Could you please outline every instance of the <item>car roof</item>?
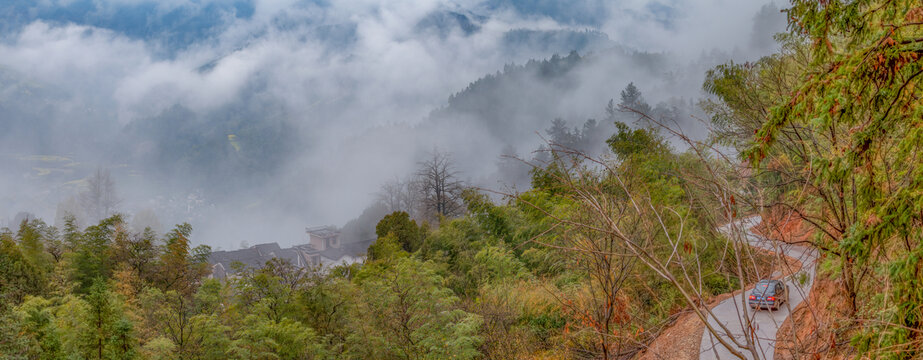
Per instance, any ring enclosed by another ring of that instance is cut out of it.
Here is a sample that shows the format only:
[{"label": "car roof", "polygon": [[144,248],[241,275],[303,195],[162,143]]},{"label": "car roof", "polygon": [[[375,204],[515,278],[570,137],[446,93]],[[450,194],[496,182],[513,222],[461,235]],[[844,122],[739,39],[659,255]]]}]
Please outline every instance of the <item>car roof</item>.
[{"label": "car roof", "polygon": [[757,282],[752,290],[752,293],[757,294],[765,293],[766,294],[775,294],[776,285],[783,283],[779,280],[762,280]]}]

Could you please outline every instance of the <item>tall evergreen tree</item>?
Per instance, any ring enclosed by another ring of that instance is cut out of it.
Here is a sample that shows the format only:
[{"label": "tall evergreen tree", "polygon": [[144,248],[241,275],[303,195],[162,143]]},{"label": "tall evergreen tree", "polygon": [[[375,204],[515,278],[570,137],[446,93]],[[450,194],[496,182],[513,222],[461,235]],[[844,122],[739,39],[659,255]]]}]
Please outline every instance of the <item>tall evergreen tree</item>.
[{"label": "tall evergreen tree", "polygon": [[122,218],[119,214],[102,221],[96,225],[88,227],[84,233],[71,232],[73,229],[66,229],[65,240],[75,246],[72,267],[73,280],[77,282],[80,292],[87,293],[91,285],[99,278],[108,278],[113,270],[112,245],[113,237],[118,227],[122,225]]},{"label": "tall evergreen tree", "polygon": [[109,288],[104,278],[97,278],[92,283],[85,298],[87,306],[83,321],[86,332],[80,335],[84,358],[101,360],[106,359],[130,359],[135,357],[137,342],[134,336],[134,326],[125,316],[119,299]]},{"label": "tall evergreen tree", "polygon": [[[643,98],[641,91],[631,82],[620,93],[620,98],[619,107],[623,109],[629,109],[650,115],[652,108]],[[632,117],[637,118],[637,115]]]}]

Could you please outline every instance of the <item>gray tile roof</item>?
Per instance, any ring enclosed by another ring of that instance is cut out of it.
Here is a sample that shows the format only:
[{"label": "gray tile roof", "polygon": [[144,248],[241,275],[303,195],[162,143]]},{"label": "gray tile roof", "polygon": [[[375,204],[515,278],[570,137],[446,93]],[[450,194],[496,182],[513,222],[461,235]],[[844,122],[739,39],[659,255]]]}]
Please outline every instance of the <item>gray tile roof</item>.
[{"label": "gray tile roof", "polygon": [[[359,257],[365,255],[369,246],[373,243],[374,239],[344,244],[338,248],[328,248],[321,252],[309,244],[303,244],[283,249],[276,243],[258,244],[246,249],[230,251],[215,251],[210,254],[208,260],[213,267],[213,276],[222,278],[233,274],[232,263],[239,262],[251,268],[261,268],[265,263],[273,258],[279,258],[287,260],[294,265],[302,267],[315,265],[311,259],[321,257],[331,261],[337,261],[346,256]],[[218,263],[222,267],[217,267]]]},{"label": "gray tile roof", "polygon": [[274,253],[280,251],[281,249],[278,243],[273,242],[273,243],[258,244],[251,247],[256,249],[260,255],[265,256],[270,256]]}]

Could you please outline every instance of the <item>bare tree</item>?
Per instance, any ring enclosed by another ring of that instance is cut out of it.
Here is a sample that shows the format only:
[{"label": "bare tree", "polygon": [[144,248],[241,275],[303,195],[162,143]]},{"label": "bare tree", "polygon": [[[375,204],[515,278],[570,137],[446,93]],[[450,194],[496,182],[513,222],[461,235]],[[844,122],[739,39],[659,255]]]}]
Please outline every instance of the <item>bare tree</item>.
[{"label": "bare tree", "polygon": [[114,182],[109,171],[101,168],[97,168],[96,172],[87,179],[87,188],[80,194],[79,198],[80,204],[85,212],[92,222],[97,222],[113,214],[121,201],[117,195]]},{"label": "bare tree", "polygon": [[464,188],[463,182],[457,179],[457,172],[454,167],[449,154],[434,150],[426,161],[420,162],[416,175],[419,188],[418,190],[422,196],[421,202],[425,214],[432,219],[440,216],[449,217],[459,215],[462,211],[461,193]]},{"label": "bare tree", "polygon": [[[558,244],[572,251],[575,267],[588,276],[586,287],[574,294],[559,294],[563,310],[581,321],[592,331],[592,348],[580,349],[577,351],[606,359],[624,358],[637,352],[641,347],[630,338],[621,335],[626,327],[630,325],[630,312],[626,294],[622,290],[630,276],[635,274],[634,268],[637,257],[628,255],[630,251],[618,237],[586,228],[562,226]],[[644,232],[638,217],[626,216],[619,216],[627,231],[636,233],[632,236],[652,236],[655,232]],[[610,214],[626,215],[629,211],[625,203],[610,202],[604,205]],[[599,227],[605,226],[598,217],[577,215],[576,220]]]},{"label": "bare tree", "polygon": [[421,216],[421,212],[423,193],[421,183],[414,177],[403,179],[396,178],[383,184],[377,195],[378,201],[385,205],[390,212],[401,211],[407,212],[414,219],[422,220]]},{"label": "bare tree", "polygon": [[380,189],[376,195],[378,201],[386,206],[391,212],[405,210],[402,205],[403,205],[400,200],[404,187],[404,182],[397,178],[383,183]]}]

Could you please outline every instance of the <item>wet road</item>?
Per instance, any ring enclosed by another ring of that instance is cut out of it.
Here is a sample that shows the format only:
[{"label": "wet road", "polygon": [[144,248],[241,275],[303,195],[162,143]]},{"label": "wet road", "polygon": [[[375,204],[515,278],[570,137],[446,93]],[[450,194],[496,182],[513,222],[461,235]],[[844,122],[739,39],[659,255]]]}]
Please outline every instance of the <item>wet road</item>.
[{"label": "wet road", "polygon": [[[756,352],[759,359],[773,359],[777,332],[782,323],[790,314],[808,295],[814,280],[817,252],[811,248],[770,241],[755,234],[750,229],[761,221],[759,215],[741,220],[740,224],[745,229],[747,241],[753,246],[783,253],[802,262],[802,271],[808,276],[803,285],[797,279],[799,275],[786,277],[785,281],[789,288],[789,301],[783,304],[781,308],[775,311],[751,309],[746,302],[749,290],[743,294],[738,294],[720,303],[712,310],[718,319],[711,318],[709,322],[714,328],[719,329],[718,320],[726,326],[740,343],[745,344],[744,330],[746,318],[750,318],[756,337]],[[716,340],[709,332],[705,330],[700,347],[700,359],[736,359],[734,355]],[[755,358],[750,350],[737,349],[749,359]],[[730,339],[725,339],[730,343]]]}]

